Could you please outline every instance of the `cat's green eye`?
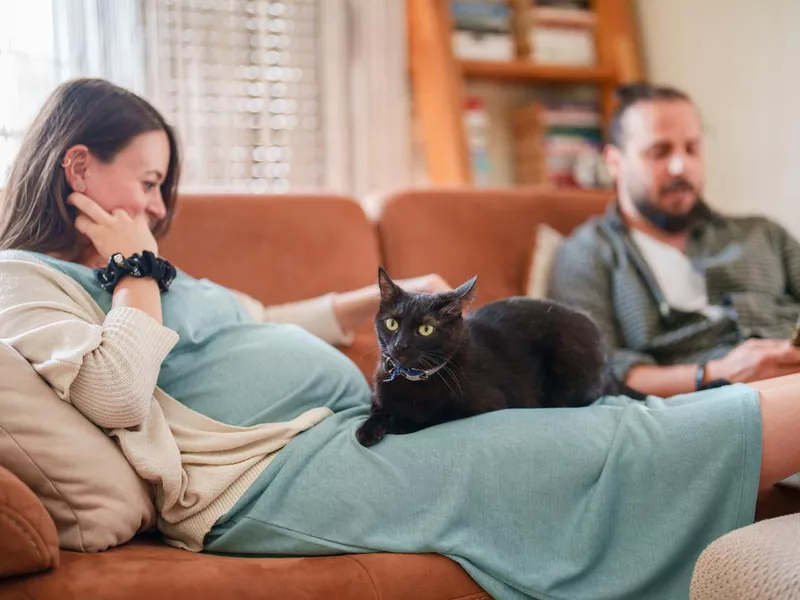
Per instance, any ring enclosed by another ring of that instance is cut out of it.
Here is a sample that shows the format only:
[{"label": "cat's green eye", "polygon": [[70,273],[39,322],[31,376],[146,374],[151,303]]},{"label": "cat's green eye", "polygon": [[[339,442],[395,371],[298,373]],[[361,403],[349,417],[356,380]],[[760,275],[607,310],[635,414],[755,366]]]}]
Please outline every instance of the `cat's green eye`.
[{"label": "cat's green eye", "polygon": [[395,331],[399,328],[399,324],[398,323],[395,319],[391,318],[387,318],[384,322],[384,323],[386,327],[389,331]]},{"label": "cat's green eye", "polygon": [[427,324],[423,324],[418,328],[418,332],[423,336],[429,336],[434,332],[434,328],[431,325]]}]

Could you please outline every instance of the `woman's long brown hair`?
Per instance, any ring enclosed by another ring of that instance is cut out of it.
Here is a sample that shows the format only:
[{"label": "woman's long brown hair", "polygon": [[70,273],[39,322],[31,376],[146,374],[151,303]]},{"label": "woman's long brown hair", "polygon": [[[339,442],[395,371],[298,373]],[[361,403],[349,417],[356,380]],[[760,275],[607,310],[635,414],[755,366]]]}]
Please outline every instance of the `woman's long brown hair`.
[{"label": "woman's long brown hair", "polygon": [[27,131],[11,169],[5,190],[0,193],[0,249],[15,249],[57,254],[69,260],[75,259],[81,251],[81,241],[73,226],[74,209],[65,202],[71,191],[61,164],[68,149],[77,144],[85,144],[93,156],[108,164],[138,135],[151,131],[163,130],[169,139],[170,161],[161,189],[168,216],[157,224],[154,233],[159,237],[168,230],[177,200],[177,187],[179,176],[179,151],[173,131],[156,109],[140,97],[103,79],[77,79],[62,84],[50,96]]}]

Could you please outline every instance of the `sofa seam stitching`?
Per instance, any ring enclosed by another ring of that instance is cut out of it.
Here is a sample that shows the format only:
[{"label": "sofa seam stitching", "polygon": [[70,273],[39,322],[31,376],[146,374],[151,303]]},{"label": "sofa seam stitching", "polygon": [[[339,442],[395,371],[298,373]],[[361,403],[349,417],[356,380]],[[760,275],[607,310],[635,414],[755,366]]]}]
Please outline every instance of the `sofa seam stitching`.
[{"label": "sofa seam stitching", "polygon": [[[13,434],[0,424],[0,430],[2,430],[35,467],[39,473],[49,484],[58,496],[58,498],[69,510],[77,527],[81,544],[81,551],[86,551],[86,547],[83,530],[81,526],[81,522],[70,503],[66,499],[58,487],[40,466],[37,462],[16,439]],[[40,502],[42,500],[37,496]],[[24,485],[28,485],[23,482]]]},{"label": "sofa seam stitching", "polygon": [[356,556],[350,555],[342,555],[346,558],[357,564],[361,570],[362,570],[369,581],[372,587],[376,600],[380,600],[381,596],[378,590],[374,580],[368,570],[362,562],[358,560]]},{"label": "sofa seam stitching", "polygon": [[40,564],[49,564],[50,561],[45,561],[40,549],[37,544],[36,541],[31,534],[23,524],[28,524],[27,519],[22,519],[5,511],[0,512],[0,518],[5,518],[9,523],[23,534],[35,551]]}]

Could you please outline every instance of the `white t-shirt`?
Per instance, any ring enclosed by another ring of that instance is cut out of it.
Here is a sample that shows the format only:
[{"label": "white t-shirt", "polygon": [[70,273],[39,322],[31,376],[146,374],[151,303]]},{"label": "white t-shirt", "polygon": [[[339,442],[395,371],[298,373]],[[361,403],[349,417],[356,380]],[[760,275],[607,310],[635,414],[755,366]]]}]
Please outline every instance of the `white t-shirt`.
[{"label": "white t-shirt", "polygon": [[632,230],[631,235],[649,266],[670,307],[685,312],[698,312],[714,320],[722,318],[727,310],[721,306],[713,306],[709,304],[706,281],[703,272],[697,269],[686,254],[671,246],[637,230]]}]

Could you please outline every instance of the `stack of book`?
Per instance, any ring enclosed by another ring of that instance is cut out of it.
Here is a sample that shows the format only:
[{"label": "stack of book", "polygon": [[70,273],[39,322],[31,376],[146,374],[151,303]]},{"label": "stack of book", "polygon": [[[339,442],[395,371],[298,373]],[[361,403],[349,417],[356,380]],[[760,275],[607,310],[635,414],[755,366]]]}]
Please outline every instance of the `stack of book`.
[{"label": "stack of book", "polygon": [[488,143],[489,135],[489,119],[484,101],[479,96],[468,96],[465,100],[465,128],[474,187],[488,187],[491,182],[491,168]]},{"label": "stack of book", "polygon": [[505,61],[514,59],[515,54],[513,37],[511,33],[510,12],[506,0],[452,0],[450,4],[454,27],[452,42],[454,55],[461,60],[488,60]]},{"label": "stack of book", "polygon": [[595,37],[596,15],[590,8],[588,0],[531,0],[531,12],[529,20],[529,43],[531,50],[531,59],[539,64],[550,64],[580,66],[594,66],[597,62]]},{"label": "stack of book", "polygon": [[600,159],[602,144],[602,119],[598,109],[594,104],[573,102],[536,102],[512,111],[512,122],[515,172],[517,183],[525,185],[538,184],[548,184],[564,187],[595,187],[594,174],[592,181],[586,182],[580,178],[581,169],[589,164],[593,170]]}]

